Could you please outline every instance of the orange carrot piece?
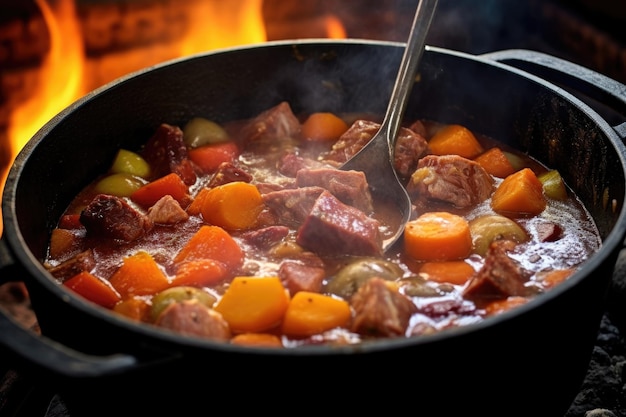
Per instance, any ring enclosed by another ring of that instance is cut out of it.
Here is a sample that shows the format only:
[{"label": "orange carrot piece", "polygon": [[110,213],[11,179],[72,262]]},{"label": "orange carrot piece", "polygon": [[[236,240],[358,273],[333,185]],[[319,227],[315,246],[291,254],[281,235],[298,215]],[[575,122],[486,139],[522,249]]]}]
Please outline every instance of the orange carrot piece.
[{"label": "orange carrot piece", "polygon": [[206,188],[202,188],[196,195],[192,202],[189,205],[186,210],[187,213],[192,216],[200,215],[202,206],[204,201],[204,199],[210,190],[210,189]]},{"label": "orange carrot piece", "polygon": [[437,282],[445,282],[457,285],[463,285],[474,275],[475,271],[471,265],[464,261],[444,261],[442,262],[427,262],[422,265],[419,270],[419,273],[426,274],[426,279]]},{"label": "orange carrot piece", "polygon": [[120,301],[121,297],[112,287],[102,280],[94,275],[86,271],[82,271],[68,280],[64,281],[64,285],[85,298],[105,308],[113,308],[114,305]]},{"label": "orange carrot piece", "polygon": [[240,267],[244,258],[243,252],[238,243],[223,228],[216,226],[204,225],[197,231],[175,257],[174,262],[178,264],[189,261],[205,259],[212,259],[221,262],[230,270]]},{"label": "orange carrot piece", "polygon": [[438,131],[430,140],[428,144],[432,153],[438,155],[448,155],[452,154],[461,156],[470,159],[474,158],[483,152],[483,148],[471,131],[463,126],[455,124],[451,124],[444,127]]},{"label": "orange carrot piece", "polygon": [[497,147],[493,147],[474,158],[474,161],[480,164],[485,169],[487,173],[500,178],[504,178],[514,173],[515,169],[503,151]]},{"label": "orange carrot piece", "polygon": [[51,235],[49,249],[49,256],[54,259],[70,255],[74,252],[79,250],[79,239],[75,231],[61,228],[56,228],[52,230]]},{"label": "orange carrot piece", "polygon": [[546,198],[543,192],[543,186],[533,171],[529,168],[525,168],[505,178],[495,191],[492,197],[491,204],[492,209],[500,214],[521,215],[536,215],[542,212],[545,208],[547,203]]},{"label": "orange carrot piece", "polygon": [[139,295],[152,295],[169,287],[169,281],[166,275],[162,271],[151,255],[144,251],[140,251],[135,254],[128,257],[124,258],[122,265],[113,273],[109,280],[112,286],[119,292],[123,299]]},{"label": "orange carrot piece", "polygon": [[211,259],[201,259],[183,263],[178,269],[171,283],[172,287],[182,286],[207,287],[215,285],[221,282],[231,275],[224,264],[218,261]]},{"label": "orange carrot piece", "polygon": [[505,299],[490,302],[485,308],[485,313],[489,316],[502,313],[511,309],[518,306],[525,304],[528,300],[527,298],[519,296],[512,296]]},{"label": "orange carrot piece", "polygon": [[273,334],[265,333],[241,333],[231,338],[231,344],[246,346],[263,347],[283,347],[281,339],[277,336]]},{"label": "orange carrot piece", "polygon": [[293,336],[309,336],[321,333],[328,330],[339,327],[347,326],[351,318],[351,312],[349,304],[344,300],[313,292],[304,291],[300,291],[293,296],[289,304],[282,323],[282,330],[285,334]]},{"label": "orange carrot piece", "polygon": [[188,150],[188,156],[194,164],[198,166],[203,173],[212,173],[216,171],[221,163],[226,162],[232,162],[239,154],[239,149],[237,145],[234,141],[224,141],[226,142],[212,143]]},{"label": "orange carrot piece", "polygon": [[539,274],[538,281],[543,287],[547,289],[552,288],[557,285],[564,281],[572,275],[576,271],[573,269],[558,269],[560,270],[555,270],[541,274]]},{"label": "orange carrot piece", "polygon": [[289,303],[289,296],[287,291],[283,286],[279,278],[275,276],[265,277],[251,277],[241,276],[235,277],[222,297],[215,306],[214,309],[221,314],[234,332],[261,332],[277,326],[281,321]]},{"label": "orange carrot piece", "polygon": [[135,191],[130,196],[131,200],[144,207],[150,207],[163,197],[169,195],[177,201],[185,209],[191,201],[187,186],[183,181],[180,176],[175,173],[171,173],[144,185]]},{"label": "orange carrot piece", "polygon": [[333,141],[338,139],[341,135],[347,131],[349,127],[346,122],[334,114],[329,112],[317,112],[309,115],[302,125],[301,130],[302,137],[305,139],[315,141]]},{"label": "orange carrot piece", "polygon": [[210,189],[208,193],[203,197],[201,209],[201,213],[205,221],[223,228],[227,230],[238,230],[247,229],[253,226],[257,221],[259,215],[262,211],[264,207],[263,199],[259,191],[255,185],[245,182],[237,181],[224,184]]},{"label": "orange carrot piece", "polygon": [[472,242],[469,223],[463,217],[447,212],[428,212],[407,223],[404,235],[405,252],[414,259],[425,261],[442,261],[462,259],[470,254],[472,247]]},{"label": "orange carrot piece", "polygon": [[133,297],[121,301],[113,307],[113,311],[114,311],[131,319],[142,322],[150,322],[150,310],[151,306],[146,299],[139,297]]}]

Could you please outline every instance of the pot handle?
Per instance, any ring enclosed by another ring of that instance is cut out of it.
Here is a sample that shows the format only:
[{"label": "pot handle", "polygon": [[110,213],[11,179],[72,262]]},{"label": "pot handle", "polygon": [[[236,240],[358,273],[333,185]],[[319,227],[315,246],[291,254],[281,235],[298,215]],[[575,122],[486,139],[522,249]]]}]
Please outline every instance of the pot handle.
[{"label": "pot handle", "polygon": [[[156,354],[153,362],[140,364],[136,358],[127,354],[118,354],[107,356],[94,356],[77,351],[49,338],[24,327],[13,318],[4,308],[0,308],[0,350],[3,362],[15,367],[17,371],[35,372],[35,375],[48,375],[70,379],[79,379],[92,378],[118,374],[138,370],[158,362],[165,362],[171,360],[172,356]],[[18,277],[26,274],[12,256],[4,237],[0,241],[0,284],[19,281]]]},{"label": "pot handle", "polygon": [[582,66],[544,53],[522,49],[510,49],[480,55],[480,57],[510,65],[545,79],[573,94],[587,104],[605,119],[613,128],[622,140],[626,139],[626,101],[626,85]]}]

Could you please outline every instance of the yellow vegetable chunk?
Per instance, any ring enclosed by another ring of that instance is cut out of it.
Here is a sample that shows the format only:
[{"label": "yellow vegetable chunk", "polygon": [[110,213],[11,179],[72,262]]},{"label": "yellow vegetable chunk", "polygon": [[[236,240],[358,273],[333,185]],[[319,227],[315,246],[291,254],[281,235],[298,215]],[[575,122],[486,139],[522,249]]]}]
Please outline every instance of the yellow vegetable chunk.
[{"label": "yellow vegetable chunk", "polygon": [[124,149],[120,149],[117,154],[111,167],[111,173],[123,173],[140,177],[145,179],[149,177],[151,171],[148,163],[138,154]]},{"label": "yellow vegetable chunk", "polygon": [[229,287],[213,309],[222,314],[223,318],[227,321],[233,332],[261,332],[279,325],[281,321],[289,303],[289,295],[278,277],[274,276],[264,277],[256,277],[240,276],[234,278]]},{"label": "yellow vegetable chunk", "polygon": [[264,207],[263,198],[255,185],[249,183],[236,181],[224,184],[210,189],[202,199],[200,211],[204,220],[214,225],[219,226],[227,230],[238,230],[247,229],[251,227],[256,223],[258,216],[262,211]]},{"label": "yellow vegetable chunk", "polygon": [[146,183],[139,178],[127,173],[116,173],[105,177],[96,184],[95,189],[100,193],[117,196],[118,197],[129,197]]},{"label": "yellow vegetable chunk", "polygon": [[347,326],[351,317],[351,312],[349,304],[344,300],[317,293],[304,291],[299,291],[294,295],[289,304],[283,320],[282,329],[285,334],[293,336],[308,336],[318,334],[331,329],[339,327]]},{"label": "yellow vegetable chunk", "polygon": [[568,195],[565,184],[560,174],[557,170],[551,170],[538,176],[539,181],[543,184],[544,193],[548,197],[553,199],[562,201],[567,199]]}]

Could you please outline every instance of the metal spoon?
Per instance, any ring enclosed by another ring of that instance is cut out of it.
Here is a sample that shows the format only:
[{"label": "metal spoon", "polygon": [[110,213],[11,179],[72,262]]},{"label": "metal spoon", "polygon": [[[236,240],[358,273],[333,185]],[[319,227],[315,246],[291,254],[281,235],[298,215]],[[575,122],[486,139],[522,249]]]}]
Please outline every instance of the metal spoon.
[{"label": "metal spoon", "polygon": [[395,143],[400,129],[410,92],[415,81],[416,72],[423,53],[425,40],[438,0],[421,0],[417,8],[411,30],[384,118],[379,130],[373,137],[360,151],[344,164],[340,169],[361,171],[365,173],[374,200],[393,202],[401,214],[401,218],[397,232],[383,242],[383,251],[388,250],[398,239],[402,235],[405,225],[410,219],[412,208],[412,203],[394,168],[394,153]]}]

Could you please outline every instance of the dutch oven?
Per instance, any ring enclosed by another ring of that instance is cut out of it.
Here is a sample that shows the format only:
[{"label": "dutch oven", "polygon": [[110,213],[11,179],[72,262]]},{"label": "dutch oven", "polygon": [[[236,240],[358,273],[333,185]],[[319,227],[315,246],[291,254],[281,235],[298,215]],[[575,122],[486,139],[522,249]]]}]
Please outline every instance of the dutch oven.
[{"label": "dutch oven", "polygon": [[57,285],[42,265],[51,230],[72,198],[97,175],[106,171],[118,148],[137,149],[161,122],[181,125],[197,114],[219,122],[249,118],[282,101],[288,101],[296,114],[315,111],[383,113],[405,45],[397,43],[353,40],[273,41],[262,45],[223,50],[172,61],[121,78],[85,96],[53,118],[28,142],[11,167],[3,196],[4,230],[0,246],[2,281],[25,281],[42,335],[25,329],[6,315],[0,315],[0,346],[16,367],[60,394],[73,415],[191,414],[193,409],[209,415],[217,409],[239,413],[370,412],[454,415],[563,415],[573,400],[584,377],[601,318],[613,268],[625,234],[624,198],[626,181],[625,139],[626,87],[606,77],[554,57],[523,50],[513,50],[478,56],[432,47],[426,49],[405,117],[425,118],[447,123],[458,123],[516,147],[558,171],[590,211],[603,238],[603,246],[566,282],[520,307],[480,323],[423,337],[392,339],[354,346],[310,346],[294,349],[246,348],[176,335],[130,321],[86,301]]}]

